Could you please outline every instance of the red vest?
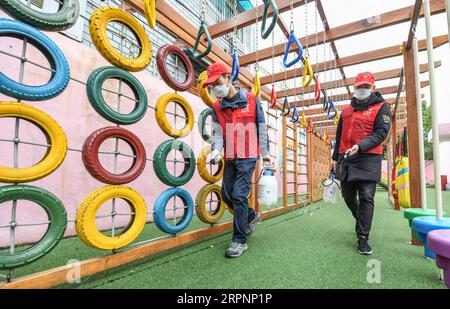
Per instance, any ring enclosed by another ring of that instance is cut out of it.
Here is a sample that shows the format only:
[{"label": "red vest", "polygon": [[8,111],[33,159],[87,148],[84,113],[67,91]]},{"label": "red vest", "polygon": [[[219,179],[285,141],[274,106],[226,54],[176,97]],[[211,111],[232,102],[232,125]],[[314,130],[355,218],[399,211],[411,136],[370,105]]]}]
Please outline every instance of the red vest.
[{"label": "red vest", "polygon": [[256,114],[256,98],[252,92],[247,92],[247,106],[243,108],[238,108],[234,109],[230,108],[220,109],[221,100],[217,100],[213,105],[213,106],[218,122],[222,129],[224,140],[224,155],[225,160],[231,160],[237,157],[240,158],[254,158],[259,157],[260,154],[257,131]]},{"label": "red vest", "polygon": [[[381,102],[370,106],[369,105],[368,109],[355,111],[353,106],[349,105],[344,108],[341,114],[342,123],[342,127],[339,151],[339,155],[343,153],[372,134],[375,120],[381,108],[385,102]],[[383,154],[382,143],[362,153]]]}]

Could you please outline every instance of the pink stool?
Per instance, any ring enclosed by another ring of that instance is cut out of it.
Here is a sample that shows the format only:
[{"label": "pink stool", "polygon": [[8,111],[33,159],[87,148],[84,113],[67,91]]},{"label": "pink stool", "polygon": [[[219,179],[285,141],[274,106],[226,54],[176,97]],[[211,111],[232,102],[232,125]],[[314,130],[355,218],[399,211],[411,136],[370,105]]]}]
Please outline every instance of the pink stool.
[{"label": "pink stool", "polygon": [[436,266],[443,270],[444,274],[444,281],[447,287],[450,289],[450,229],[443,229],[441,230],[434,230],[429,232],[427,241],[430,250],[436,254]]}]

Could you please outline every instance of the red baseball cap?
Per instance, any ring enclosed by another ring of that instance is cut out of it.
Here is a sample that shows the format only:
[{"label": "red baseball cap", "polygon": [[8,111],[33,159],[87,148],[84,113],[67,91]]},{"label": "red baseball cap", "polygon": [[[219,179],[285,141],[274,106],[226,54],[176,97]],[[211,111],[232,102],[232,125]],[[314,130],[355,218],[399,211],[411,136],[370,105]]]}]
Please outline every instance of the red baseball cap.
[{"label": "red baseball cap", "polygon": [[222,63],[218,62],[219,63],[214,63],[210,65],[207,69],[207,73],[208,77],[206,81],[204,83],[202,88],[206,88],[209,84],[213,83],[219,79],[223,74],[231,74],[230,70]]},{"label": "red baseball cap", "polygon": [[355,80],[354,87],[358,87],[362,85],[369,85],[373,86],[375,83],[375,78],[373,74],[369,72],[363,72],[359,74],[358,74]]}]

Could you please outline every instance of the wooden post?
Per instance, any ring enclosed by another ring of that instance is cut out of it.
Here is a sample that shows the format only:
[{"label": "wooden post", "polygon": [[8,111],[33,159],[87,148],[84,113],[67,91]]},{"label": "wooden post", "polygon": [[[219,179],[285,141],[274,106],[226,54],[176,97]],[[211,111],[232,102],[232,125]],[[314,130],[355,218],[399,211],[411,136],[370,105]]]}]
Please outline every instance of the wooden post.
[{"label": "wooden post", "polygon": [[[414,64],[414,54],[412,49],[406,49],[404,52],[405,87],[406,92],[407,124],[409,168],[410,190],[411,208],[421,208],[421,196],[420,173],[420,161],[418,149],[419,149],[417,108],[416,87]],[[396,130],[392,132],[396,134]]]},{"label": "wooden post", "polygon": [[283,178],[282,176],[283,182],[283,207],[287,207],[288,202],[287,199],[287,128],[286,117],[282,117],[282,133],[283,163]]},{"label": "wooden post", "polygon": [[295,123],[294,125],[293,123],[294,139],[294,188],[294,200],[295,200],[294,204],[295,206],[298,202],[298,155],[299,157],[298,148],[299,144],[298,135],[298,128],[299,126]]},{"label": "wooden post", "polygon": [[308,204],[312,204],[312,192],[313,188],[312,173],[313,168],[312,163],[312,153],[313,149],[312,144],[312,134],[311,132],[307,133],[307,169],[308,189]]}]

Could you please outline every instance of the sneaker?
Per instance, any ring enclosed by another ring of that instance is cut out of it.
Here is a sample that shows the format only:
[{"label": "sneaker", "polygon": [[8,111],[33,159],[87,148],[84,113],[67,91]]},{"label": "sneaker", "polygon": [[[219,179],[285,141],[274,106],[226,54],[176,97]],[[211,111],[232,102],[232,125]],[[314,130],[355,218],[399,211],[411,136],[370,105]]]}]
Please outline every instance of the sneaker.
[{"label": "sneaker", "polygon": [[358,252],[363,255],[370,255],[373,253],[372,249],[369,245],[367,239],[363,237],[362,237],[358,239]]},{"label": "sneaker", "polygon": [[234,242],[232,242],[227,250],[226,249],[225,256],[231,258],[235,258],[240,256],[248,249],[247,244],[241,244]]},{"label": "sneaker", "polygon": [[254,219],[249,222],[248,225],[249,232],[247,236],[248,237],[249,237],[255,232],[257,224],[260,222],[261,217],[260,213],[256,212],[255,215]]}]

